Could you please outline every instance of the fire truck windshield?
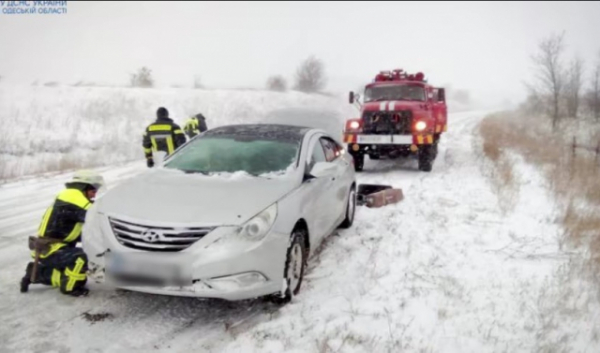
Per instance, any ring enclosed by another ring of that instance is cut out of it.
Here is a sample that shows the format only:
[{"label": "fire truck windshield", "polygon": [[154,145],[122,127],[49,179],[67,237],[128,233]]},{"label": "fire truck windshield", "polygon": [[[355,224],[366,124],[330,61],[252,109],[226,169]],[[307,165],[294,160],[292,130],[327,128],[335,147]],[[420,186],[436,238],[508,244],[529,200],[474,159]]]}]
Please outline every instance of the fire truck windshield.
[{"label": "fire truck windshield", "polygon": [[421,101],[426,101],[426,95],[423,87],[415,85],[387,85],[385,86],[376,86],[365,89],[365,102],[370,102],[392,100]]}]

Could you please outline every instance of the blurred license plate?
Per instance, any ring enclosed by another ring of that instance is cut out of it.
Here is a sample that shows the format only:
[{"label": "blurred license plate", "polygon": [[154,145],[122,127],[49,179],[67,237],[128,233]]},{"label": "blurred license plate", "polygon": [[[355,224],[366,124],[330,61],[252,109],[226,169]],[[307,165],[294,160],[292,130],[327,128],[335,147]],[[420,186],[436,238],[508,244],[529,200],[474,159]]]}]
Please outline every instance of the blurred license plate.
[{"label": "blurred license plate", "polygon": [[382,144],[388,144],[392,143],[391,136],[387,135],[359,135],[358,138],[357,142],[360,143]]},{"label": "blurred license plate", "polygon": [[413,144],[413,136],[411,135],[394,135],[393,138],[393,143],[396,144],[400,144],[409,145]]},{"label": "blurred license plate", "polygon": [[184,275],[179,265],[167,261],[163,261],[159,258],[149,258],[145,256],[137,256],[137,254],[120,254],[112,252],[107,254],[106,272],[108,276],[133,278],[137,277],[141,278],[154,279],[168,282],[182,280]]}]

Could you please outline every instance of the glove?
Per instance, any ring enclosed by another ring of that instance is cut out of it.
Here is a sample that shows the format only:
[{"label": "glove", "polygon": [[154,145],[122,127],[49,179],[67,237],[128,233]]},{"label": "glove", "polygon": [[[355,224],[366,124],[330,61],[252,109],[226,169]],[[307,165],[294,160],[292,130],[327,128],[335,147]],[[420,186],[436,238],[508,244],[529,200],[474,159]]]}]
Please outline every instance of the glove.
[{"label": "glove", "polygon": [[154,165],[153,159],[147,159],[147,164],[148,168],[152,168]]}]

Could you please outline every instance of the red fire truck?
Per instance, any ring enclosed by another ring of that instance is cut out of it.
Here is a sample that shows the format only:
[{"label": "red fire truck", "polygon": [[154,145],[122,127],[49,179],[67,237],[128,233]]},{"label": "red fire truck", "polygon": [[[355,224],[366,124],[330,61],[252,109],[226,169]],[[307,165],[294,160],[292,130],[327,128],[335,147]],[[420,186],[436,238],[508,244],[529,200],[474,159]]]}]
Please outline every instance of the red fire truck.
[{"label": "red fire truck", "polygon": [[[383,71],[376,76],[373,82],[365,86],[363,104],[360,108],[361,118],[347,120],[344,132],[344,140],[350,153],[354,158],[356,171],[362,171],[366,154],[374,161],[381,158],[418,157],[419,170],[430,172],[437,154],[438,144],[443,133],[447,131],[447,109],[444,89],[429,85],[423,73],[409,74],[400,69],[390,71]],[[349,100],[352,105],[360,99],[358,94],[350,92]]]}]

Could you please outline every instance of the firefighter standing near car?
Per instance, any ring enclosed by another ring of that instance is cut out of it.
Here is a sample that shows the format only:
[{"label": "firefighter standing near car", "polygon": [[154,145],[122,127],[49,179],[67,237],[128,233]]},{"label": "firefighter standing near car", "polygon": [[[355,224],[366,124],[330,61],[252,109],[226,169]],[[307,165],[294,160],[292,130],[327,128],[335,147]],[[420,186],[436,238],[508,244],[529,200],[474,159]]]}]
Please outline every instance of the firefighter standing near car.
[{"label": "firefighter standing near car", "polygon": [[166,108],[162,107],[157,110],[157,120],[148,126],[144,132],[142,145],[143,145],[148,167],[151,168],[154,166],[154,159],[153,154],[156,152],[164,152],[168,156],[181,146],[186,143],[186,138],[181,128],[169,117],[169,113]]},{"label": "firefighter standing near car", "polygon": [[85,286],[87,280],[88,260],[86,255],[80,247],[76,247],[77,243],[81,241],[82,229],[88,209],[92,206],[97,192],[104,184],[104,178],[95,172],[83,170],[76,172],[72,180],[66,183],[66,188],[58,194],[52,206],[47,209],[40,224],[37,237],[30,237],[30,247],[34,261],[27,264],[25,276],[21,279],[21,292],[27,292],[31,283],[37,283],[58,287],[63,294],[75,296],[84,296],[88,294],[88,290]]},{"label": "firefighter standing near car", "polygon": [[201,133],[207,131],[206,118],[200,113],[192,117],[187,120],[184,126],[184,130],[186,134],[190,139]]}]

